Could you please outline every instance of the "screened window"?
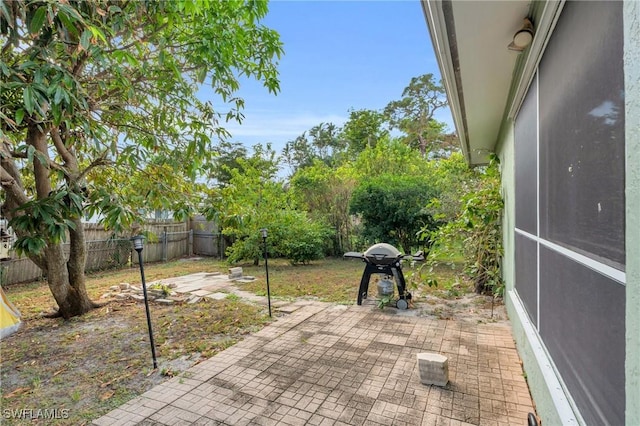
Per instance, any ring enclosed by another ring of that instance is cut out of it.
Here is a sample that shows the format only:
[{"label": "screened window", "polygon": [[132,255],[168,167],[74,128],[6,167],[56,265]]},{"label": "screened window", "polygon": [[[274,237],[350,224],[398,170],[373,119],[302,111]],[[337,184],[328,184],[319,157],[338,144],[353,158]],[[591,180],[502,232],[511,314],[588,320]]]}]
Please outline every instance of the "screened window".
[{"label": "screened window", "polygon": [[537,166],[537,83],[534,79],[517,117],[515,125],[515,163],[516,219],[516,227],[537,236]]},{"label": "screened window", "polygon": [[567,2],[539,67],[540,161],[540,237],[595,258],[619,269],[624,269],[625,256],[624,235],[624,170],[624,101],[622,8],[620,2]]}]

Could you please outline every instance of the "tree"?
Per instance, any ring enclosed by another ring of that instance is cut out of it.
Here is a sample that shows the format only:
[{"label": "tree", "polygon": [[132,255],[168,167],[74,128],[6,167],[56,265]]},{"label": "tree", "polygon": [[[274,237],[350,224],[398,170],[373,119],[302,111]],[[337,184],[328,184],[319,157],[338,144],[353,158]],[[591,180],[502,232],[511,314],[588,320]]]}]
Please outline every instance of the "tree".
[{"label": "tree", "polygon": [[236,142],[221,141],[217,148],[218,153],[212,173],[212,177],[220,186],[224,186],[228,185],[231,178],[230,170],[240,168],[239,159],[248,159],[248,153],[246,147],[240,143]]},{"label": "tree", "polygon": [[384,113],[387,117],[391,126],[405,132],[409,145],[419,149],[424,158],[428,152],[436,151],[447,146],[438,146],[438,142],[446,142],[447,139],[438,137],[444,130],[446,126],[433,118],[436,111],[446,106],[447,102],[444,88],[435,82],[432,74],[426,74],[421,76],[412,78],[410,84],[402,91],[402,99],[390,102],[384,109]]},{"label": "tree", "polygon": [[324,255],[328,231],[322,222],[309,218],[306,212],[298,210],[296,204],[282,182],[277,179],[278,164],[274,152],[269,146],[265,149],[259,145],[254,148],[254,154],[248,159],[238,159],[239,168],[229,170],[231,177],[227,186],[214,190],[210,199],[210,217],[215,216],[222,225],[224,235],[233,237],[234,242],[227,250],[229,263],[244,260],[253,260],[257,265],[263,250],[260,229],[267,227],[271,243],[269,247],[271,256],[284,256],[290,259],[292,263],[305,263]]},{"label": "tree", "polygon": [[291,188],[300,204],[315,218],[329,223],[334,228],[332,254],[341,254],[351,249],[351,237],[352,233],[351,218],[349,211],[349,204],[355,184],[352,167],[344,166],[332,168],[317,159],[312,165],[298,170],[291,178]]},{"label": "tree", "polygon": [[[115,192],[122,179],[111,182],[93,180],[100,172],[114,170],[121,176],[131,176],[143,170],[152,171],[151,164],[161,164],[164,175],[168,177],[167,168],[193,181],[200,170],[210,166],[213,150],[211,144],[212,136],[225,137],[228,133],[217,124],[220,119],[241,119],[244,101],[235,95],[241,76],[258,78],[271,93],[279,90],[276,65],[282,49],[278,34],[258,23],[267,13],[266,1],[199,2],[190,0],[113,2],[105,0],[32,1],[16,0],[0,3],[0,42],[2,46],[0,66],[0,181],[5,193],[3,209],[18,237],[15,248],[30,257],[46,274],[50,289],[58,305],[58,314],[66,318],[85,313],[96,306],[86,293],[84,271],[86,255],[82,216],[87,209],[108,210],[103,219],[116,231],[124,230],[136,219],[142,197],[135,190]],[[212,103],[199,100],[195,94],[204,81],[211,85],[212,92],[230,107],[225,111],[214,110]],[[159,186],[157,192],[171,191],[186,200],[190,194]],[[70,246],[69,259],[64,255],[62,243],[68,238]]]},{"label": "tree", "polygon": [[418,232],[425,229],[434,229],[436,224],[426,208],[429,201],[437,195],[434,189],[429,184],[427,179],[417,176],[406,176],[384,174],[377,177],[365,180],[355,189],[351,202],[351,212],[361,216],[364,229],[363,233],[369,243],[385,242],[394,245],[399,245],[405,253],[409,253],[413,249],[419,246]]},{"label": "tree", "polygon": [[429,176],[431,165],[429,161],[425,161],[417,150],[406,145],[399,138],[390,138],[387,136],[381,138],[374,147],[368,147],[361,152],[353,164],[354,172],[357,177],[361,179],[378,176],[381,174],[387,174],[417,176]]},{"label": "tree", "polygon": [[431,182],[438,190],[439,194],[437,199],[432,200],[429,206],[429,210],[433,216],[440,222],[444,224],[455,220],[464,207],[462,203],[462,194],[466,194],[480,189],[481,183],[481,173],[479,168],[471,168],[466,162],[463,155],[459,152],[454,152],[447,158],[443,158],[433,161],[433,173]]},{"label": "tree", "polygon": [[383,126],[386,120],[385,115],[380,112],[366,109],[361,110],[349,110],[349,119],[343,127],[342,136],[348,145],[348,149],[351,155],[355,156],[368,147],[375,147],[378,141],[389,133]]},{"label": "tree", "polygon": [[[271,240],[279,240],[278,236],[273,228],[281,212],[289,209],[289,201],[283,183],[276,180],[277,165],[274,152],[269,148],[265,150],[259,146],[255,146],[253,155],[246,159],[238,158],[239,168],[227,169],[231,177],[227,185],[219,189],[214,189],[208,201],[208,219],[215,218],[221,225],[223,234],[234,242],[227,250],[228,260],[232,263],[247,259],[252,260],[257,265],[262,255],[262,249],[260,235],[260,228],[269,228]],[[264,163],[270,163],[272,167],[265,167]]]},{"label": "tree", "polygon": [[320,123],[296,138],[295,140],[287,142],[283,150],[283,157],[285,162],[295,171],[301,168],[309,166],[313,164],[314,160],[319,160],[331,166],[335,166],[341,162],[346,146],[341,134],[341,129],[332,123]]}]

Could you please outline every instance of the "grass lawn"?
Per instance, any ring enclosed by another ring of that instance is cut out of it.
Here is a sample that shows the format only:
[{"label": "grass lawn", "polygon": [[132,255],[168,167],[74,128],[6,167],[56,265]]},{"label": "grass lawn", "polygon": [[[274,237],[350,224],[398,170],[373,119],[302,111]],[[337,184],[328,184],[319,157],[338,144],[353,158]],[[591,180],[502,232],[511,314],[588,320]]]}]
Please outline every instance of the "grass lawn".
[{"label": "grass lawn", "polygon": [[[23,325],[18,332],[0,342],[3,416],[9,410],[55,410],[60,418],[53,423],[75,425],[85,424],[203,359],[213,355],[263,327],[271,321],[264,306],[251,304],[233,295],[221,301],[205,300],[198,303],[167,306],[150,304],[159,369],[153,370],[146,323],[144,305],[130,301],[110,300],[101,307],[83,316],[69,320],[43,318],[41,314],[50,312],[55,304],[45,281],[9,286],[4,292],[23,314]],[[363,262],[329,258],[306,266],[291,266],[285,260],[269,260],[269,275],[272,298],[288,300],[301,297],[336,303],[353,304],[364,266]],[[227,272],[229,264],[211,259],[189,260],[144,265],[147,282],[198,272]],[[91,274],[87,279],[87,289],[93,300],[101,301],[100,296],[108,292],[110,286],[125,282],[140,285],[139,269],[135,268]],[[458,287],[456,270],[443,268],[437,271],[440,287],[420,291],[445,296]],[[245,275],[254,275],[258,280],[242,285],[241,289],[260,294],[266,294],[265,265],[256,266],[242,265]],[[52,424],[50,420],[31,421],[27,412],[26,418],[6,420],[10,424]],[[412,271],[405,267],[405,275],[411,277]]]}]

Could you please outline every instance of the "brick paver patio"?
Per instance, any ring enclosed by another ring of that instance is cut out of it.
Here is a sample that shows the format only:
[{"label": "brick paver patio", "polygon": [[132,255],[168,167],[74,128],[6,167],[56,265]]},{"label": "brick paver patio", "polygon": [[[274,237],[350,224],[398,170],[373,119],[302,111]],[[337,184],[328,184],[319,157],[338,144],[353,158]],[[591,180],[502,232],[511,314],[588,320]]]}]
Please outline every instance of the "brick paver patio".
[{"label": "brick paver patio", "polygon": [[[100,426],[125,425],[361,425],[526,425],[528,413],[534,410],[508,323],[478,323],[407,316],[379,310],[370,305],[345,307],[315,302],[298,302],[296,310],[243,341],[145,393],[93,422]],[[420,352],[435,352],[448,356],[450,382],[445,388],[420,384],[415,355]]]}]

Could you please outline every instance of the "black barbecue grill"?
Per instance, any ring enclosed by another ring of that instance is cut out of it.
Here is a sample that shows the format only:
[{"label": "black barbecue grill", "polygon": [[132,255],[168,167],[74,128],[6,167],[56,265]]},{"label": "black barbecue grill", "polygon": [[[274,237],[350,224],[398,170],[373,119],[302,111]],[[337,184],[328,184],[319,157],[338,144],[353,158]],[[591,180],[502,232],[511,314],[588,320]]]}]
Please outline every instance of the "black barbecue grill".
[{"label": "black barbecue grill", "polygon": [[399,298],[396,302],[397,309],[407,309],[409,301],[412,296],[406,289],[406,284],[402,270],[401,264],[403,259],[418,261],[424,261],[424,256],[422,252],[411,255],[404,255],[397,250],[394,246],[386,243],[379,243],[368,248],[364,253],[354,252],[348,252],[343,255],[344,258],[355,258],[363,260],[366,264],[360,284],[357,300],[358,305],[362,305],[362,300],[367,298],[369,282],[372,274],[381,274],[386,276],[393,277],[398,289]]}]

